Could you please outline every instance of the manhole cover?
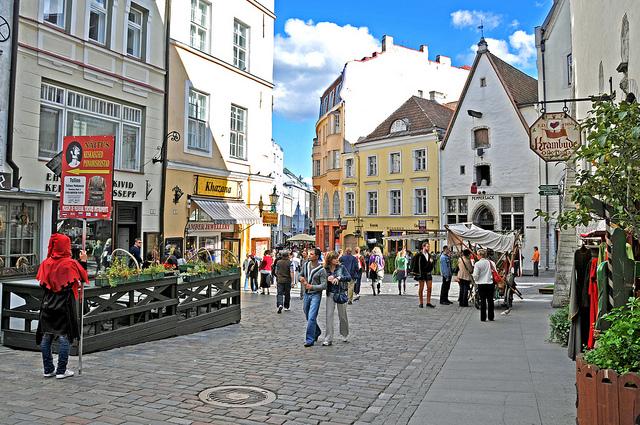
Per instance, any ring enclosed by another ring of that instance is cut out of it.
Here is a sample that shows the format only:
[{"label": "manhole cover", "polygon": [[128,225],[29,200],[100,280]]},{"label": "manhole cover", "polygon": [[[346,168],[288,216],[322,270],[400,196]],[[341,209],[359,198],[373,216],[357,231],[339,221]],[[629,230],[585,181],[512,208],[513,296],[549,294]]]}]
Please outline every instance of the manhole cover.
[{"label": "manhole cover", "polygon": [[221,407],[249,407],[262,405],[270,403],[276,400],[276,394],[263,388],[244,386],[222,386],[204,390],[199,394],[199,398],[205,403]]}]

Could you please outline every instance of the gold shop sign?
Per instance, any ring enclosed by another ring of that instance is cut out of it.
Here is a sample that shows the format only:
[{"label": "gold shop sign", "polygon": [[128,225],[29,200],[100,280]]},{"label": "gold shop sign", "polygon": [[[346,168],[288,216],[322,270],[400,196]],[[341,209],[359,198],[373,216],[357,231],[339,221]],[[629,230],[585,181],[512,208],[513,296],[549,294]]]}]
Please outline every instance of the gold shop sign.
[{"label": "gold shop sign", "polygon": [[196,176],[196,184],[195,191],[197,195],[231,198],[239,198],[239,186],[238,182],[226,180],[227,179],[216,178],[204,176]]},{"label": "gold shop sign", "polygon": [[273,212],[263,211],[262,213],[263,225],[278,225],[278,214],[277,212]]}]

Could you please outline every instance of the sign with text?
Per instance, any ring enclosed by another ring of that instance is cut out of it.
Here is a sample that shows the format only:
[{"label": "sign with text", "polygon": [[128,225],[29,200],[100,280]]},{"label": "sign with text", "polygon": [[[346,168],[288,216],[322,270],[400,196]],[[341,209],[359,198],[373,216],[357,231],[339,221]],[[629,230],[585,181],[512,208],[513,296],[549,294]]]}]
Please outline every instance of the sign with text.
[{"label": "sign with text", "polygon": [[115,136],[65,136],[63,142],[62,169],[60,199],[60,218],[71,218],[82,219],[86,218],[111,219],[112,205],[113,165]]},{"label": "sign with text", "polygon": [[276,212],[263,211],[262,213],[263,225],[277,225],[278,223],[278,213]]},{"label": "sign with text", "polygon": [[544,196],[549,196],[560,195],[560,190],[559,185],[540,185],[539,188],[539,195]]},{"label": "sign with text", "polygon": [[189,232],[234,232],[234,224],[224,224],[208,222],[188,222],[186,227]]},{"label": "sign with text", "polygon": [[239,198],[238,182],[226,180],[226,179],[203,176],[196,176],[196,186],[195,191],[197,195],[213,196],[217,197],[234,198]]},{"label": "sign with text", "polygon": [[563,112],[555,113],[543,113],[534,123],[530,128],[530,148],[546,162],[559,161],[565,161],[569,160],[572,154],[577,150],[581,143],[581,136],[579,124],[571,117]]}]

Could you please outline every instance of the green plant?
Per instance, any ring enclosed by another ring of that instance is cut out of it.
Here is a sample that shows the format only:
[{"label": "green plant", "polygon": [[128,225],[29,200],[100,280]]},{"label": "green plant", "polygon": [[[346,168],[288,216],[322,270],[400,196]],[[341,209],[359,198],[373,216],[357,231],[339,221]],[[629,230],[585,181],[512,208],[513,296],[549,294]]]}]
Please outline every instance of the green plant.
[{"label": "green plant", "polygon": [[583,357],[585,361],[602,369],[612,369],[619,373],[640,372],[640,298],[630,298],[626,305],[614,309],[603,318],[611,325],[597,338],[595,348],[586,352]]},{"label": "green plant", "polygon": [[559,309],[549,317],[550,332],[549,339],[550,342],[558,343],[563,346],[567,346],[571,324],[569,317],[569,306],[564,306]]},{"label": "green plant", "polygon": [[161,264],[152,264],[147,268],[142,270],[142,274],[154,275],[157,274],[162,274],[166,271],[165,267]]},{"label": "green plant", "polygon": [[107,269],[106,274],[109,280],[110,286],[116,286],[119,280],[125,280],[136,276],[141,272],[135,268],[130,268],[128,265],[128,259],[124,257],[114,258],[114,259],[110,267]]}]

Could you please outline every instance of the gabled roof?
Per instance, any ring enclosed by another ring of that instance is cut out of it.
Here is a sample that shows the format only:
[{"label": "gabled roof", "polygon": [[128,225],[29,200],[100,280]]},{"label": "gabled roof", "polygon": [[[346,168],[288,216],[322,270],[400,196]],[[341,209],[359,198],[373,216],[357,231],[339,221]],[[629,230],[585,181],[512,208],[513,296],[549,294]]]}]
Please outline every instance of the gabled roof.
[{"label": "gabled roof", "polygon": [[[359,144],[379,140],[405,136],[410,136],[430,133],[436,131],[443,133],[446,129],[453,114],[452,110],[442,105],[435,101],[426,99],[416,96],[412,96],[394,112],[390,115],[370,134],[356,143]],[[408,130],[390,133],[391,125],[398,120],[406,120]]]},{"label": "gabled roof", "polygon": [[489,61],[495,71],[517,114],[526,131],[528,132],[529,127],[518,106],[520,104],[538,102],[538,93],[537,80],[529,76],[491,53],[487,50],[486,52],[478,52],[475,59],[460,97],[458,103],[443,141],[440,148],[444,149],[446,145],[465,98],[470,85],[473,79],[480,59],[483,55],[487,55]]}]

